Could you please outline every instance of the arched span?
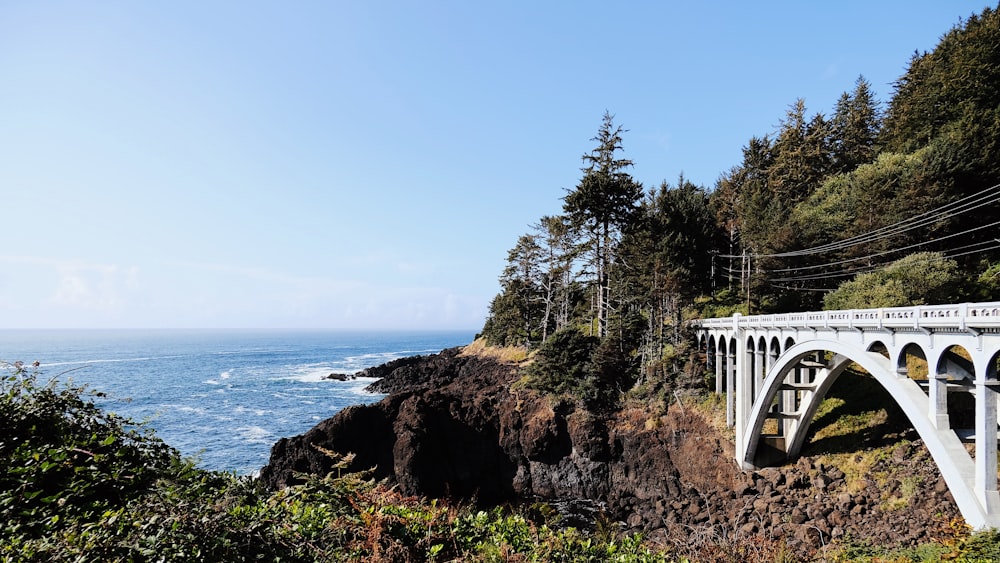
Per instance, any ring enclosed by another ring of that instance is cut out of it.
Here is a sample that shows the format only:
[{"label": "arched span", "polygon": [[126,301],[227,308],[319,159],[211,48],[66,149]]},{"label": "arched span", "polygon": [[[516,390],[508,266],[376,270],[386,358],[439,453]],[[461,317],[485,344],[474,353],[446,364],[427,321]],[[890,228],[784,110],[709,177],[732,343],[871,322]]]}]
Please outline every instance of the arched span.
[{"label": "arched span", "polygon": [[743,444],[738,444],[738,458],[745,469],[755,468],[756,454],[762,438],[762,430],[772,404],[788,373],[804,359],[820,352],[832,352],[835,356],[817,375],[816,388],[804,397],[800,419],[793,436],[786,437],[787,451],[796,452],[795,443],[803,440],[816,409],[838,376],[853,362],[868,372],[882,386],[901,408],[929,450],[967,522],[976,528],[991,524],[986,505],[1000,505],[1000,499],[994,490],[982,503],[975,492],[975,465],[955,433],[949,429],[938,429],[927,416],[928,398],[915,381],[898,375],[892,361],[876,352],[870,352],[836,340],[817,339],[797,344],[789,348],[768,371],[759,394],[755,398],[746,423]]}]

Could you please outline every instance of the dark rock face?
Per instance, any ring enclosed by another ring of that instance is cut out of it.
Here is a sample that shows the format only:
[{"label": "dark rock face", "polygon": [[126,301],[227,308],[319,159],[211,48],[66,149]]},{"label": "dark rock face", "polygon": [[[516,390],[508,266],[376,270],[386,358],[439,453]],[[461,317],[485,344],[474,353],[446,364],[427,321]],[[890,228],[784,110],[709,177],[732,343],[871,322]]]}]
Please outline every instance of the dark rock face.
[{"label": "dark rock face", "polygon": [[[377,404],[348,408],[300,436],[281,440],[273,447],[270,462],[261,472],[262,481],[274,488],[294,482],[293,472],[325,473],[331,470],[332,460],[311,445],[357,455],[352,470],[375,468],[375,477],[389,480],[405,494],[461,499],[493,504],[528,498],[593,500],[603,506],[609,518],[694,555],[699,541],[735,537],[776,539],[803,555],[845,535],[859,541],[869,538],[882,544],[910,544],[931,539],[959,514],[926,450],[918,441],[899,445],[900,455],[878,462],[868,476],[848,482],[843,472],[802,457],[795,464],[743,473],[733,461],[733,445],[696,414],[679,407],[659,416],[633,408],[605,418],[517,387],[518,369],[488,359],[462,355],[455,349],[430,356],[398,360],[358,375],[384,377],[373,389],[391,394]],[[891,471],[909,477],[881,483],[874,476]]]}]

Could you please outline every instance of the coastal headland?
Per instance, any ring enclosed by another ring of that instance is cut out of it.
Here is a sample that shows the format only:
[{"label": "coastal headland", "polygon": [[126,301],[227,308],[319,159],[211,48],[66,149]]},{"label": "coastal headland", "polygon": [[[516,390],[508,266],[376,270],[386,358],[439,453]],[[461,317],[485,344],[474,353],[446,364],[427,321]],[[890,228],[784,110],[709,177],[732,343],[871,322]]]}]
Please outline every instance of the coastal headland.
[{"label": "coastal headland", "polygon": [[364,371],[363,376],[381,378],[372,389],[389,395],[376,404],[347,408],[301,435],[277,441],[260,477],[269,487],[278,488],[296,482],[296,473],[326,474],[334,462],[319,449],[356,454],[351,470],[368,469],[404,494],[489,506],[540,502],[558,506],[583,502],[592,521],[579,524],[618,523],[622,529],[643,532],[650,541],[665,545],[692,545],[741,540],[780,541],[804,557],[839,539],[888,545],[914,545],[942,537],[961,517],[935,465],[915,433],[903,431],[889,437],[895,443],[870,457],[859,442],[856,460],[866,459],[865,474],[856,474],[858,463],[842,469],[815,451],[788,465],[751,472],[741,472],[733,461],[733,441],[714,425],[692,390],[680,390],[658,408],[628,403],[613,412],[595,413],[574,402],[545,395],[519,385],[521,367],[454,348],[433,355],[404,358]]}]

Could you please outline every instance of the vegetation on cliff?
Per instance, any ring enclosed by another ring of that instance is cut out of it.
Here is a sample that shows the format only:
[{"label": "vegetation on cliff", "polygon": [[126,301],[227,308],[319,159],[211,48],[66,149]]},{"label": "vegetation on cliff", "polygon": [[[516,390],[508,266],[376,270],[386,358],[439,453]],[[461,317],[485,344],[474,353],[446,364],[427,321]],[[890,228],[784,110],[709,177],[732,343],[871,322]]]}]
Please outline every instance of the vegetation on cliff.
[{"label": "vegetation on cliff", "polygon": [[[190,562],[288,561],[293,562],[338,561],[404,562],[435,561],[695,562],[702,561],[802,561],[802,553],[791,550],[785,540],[713,525],[701,528],[681,527],[685,531],[671,541],[650,545],[640,535],[623,533],[618,522],[600,518],[588,532],[562,525],[556,511],[547,503],[515,508],[481,509],[409,496],[364,472],[348,471],[351,459],[313,444],[318,453],[330,459],[330,472],[301,476],[301,482],[275,491],[255,479],[198,469],[143,426],[99,409],[83,389],[40,382],[37,373],[20,365],[6,366],[0,381],[0,479],[0,562],[165,561]],[[932,544],[896,549],[843,540],[822,553],[828,561],[862,561],[991,560],[1000,554],[1000,537],[994,532],[972,534],[959,524]],[[691,454],[711,461],[700,438],[684,446]],[[674,500],[689,512],[702,501],[677,495]],[[884,484],[892,490],[906,491],[906,485]],[[906,518],[902,503],[890,508]],[[893,456],[884,465],[899,464]],[[869,473],[885,471],[872,465]]]},{"label": "vegetation on cliff", "polygon": [[145,426],[99,409],[84,389],[40,381],[32,367],[4,364],[0,387],[0,562],[154,561],[207,562],[274,561],[299,562],[330,561],[610,561],[667,562],[669,557],[644,546],[640,536],[620,535],[610,528],[596,535],[558,527],[543,517],[532,521],[517,512],[500,509],[481,511],[408,497],[364,474],[344,471],[348,461],[331,452],[334,470],[326,475],[303,476],[303,483],[275,491],[266,490],[256,479],[200,469],[161,441]]},{"label": "vegetation on cliff", "polygon": [[[624,147],[625,129],[606,113],[584,161],[581,180],[563,198],[562,214],[544,217],[512,247],[482,335],[490,344],[535,347],[543,359],[531,379],[539,389],[612,399],[635,385],[655,386],[678,374],[686,358],[684,320],[694,316],[901,305],[1000,298],[1000,244],[994,235],[1000,222],[1000,166],[995,157],[1000,146],[1000,68],[996,46],[1000,31],[1000,12],[988,8],[945,33],[932,53],[915,53],[884,104],[862,76],[839,99],[830,115],[807,113],[805,99],[794,100],[776,131],[749,140],[743,150],[743,161],[722,174],[712,188],[693,185],[684,178],[646,190],[631,177]],[[593,355],[572,376],[562,367],[550,339],[581,345],[585,340],[565,335],[567,330],[598,339],[588,345]],[[627,371],[607,378],[603,365]]]}]

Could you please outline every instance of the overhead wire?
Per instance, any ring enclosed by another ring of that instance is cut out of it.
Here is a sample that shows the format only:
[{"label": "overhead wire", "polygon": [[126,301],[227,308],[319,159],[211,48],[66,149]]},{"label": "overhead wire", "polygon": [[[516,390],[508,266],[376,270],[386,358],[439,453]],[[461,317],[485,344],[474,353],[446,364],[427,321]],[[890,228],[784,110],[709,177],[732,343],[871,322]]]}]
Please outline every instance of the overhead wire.
[{"label": "overhead wire", "polygon": [[[996,202],[996,196],[1000,194],[1000,183],[983,190],[937,208],[883,227],[845,239],[801,250],[768,254],[754,254],[753,258],[777,258],[803,256],[823,253],[881,240],[904,232],[929,225],[982,207]],[[723,258],[741,258],[743,255],[718,255]]]},{"label": "overhead wire", "polygon": [[[805,281],[843,277],[847,277],[880,269],[888,264],[883,262],[863,266],[853,269],[830,273],[807,274],[802,276],[796,276],[773,278],[768,278],[768,282],[782,282]],[[977,253],[1000,249],[1000,239],[992,239],[994,240],[983,241],[947,250],[938,257],[930,258],[928,260],[941,260],[959,257]],[[971,250],[967,249],[990,244],[993,246]],[[965,250],[965,252],[956,252],[954,251]]]},{"label": "overhead wire", "polygon": [[995,197],[1000,193],[1000,183],[967,197],[944,205],[936,209],[860,235],[803,250],[763,255],[767,257],[788,257],[808,255],[837,250],[884,239],[905,232],[930,225],[973,210],[992,204],[997,201]]},{"label": "overhead wire", "polygon": [[[721,258],[740,259],[778,258],[804,256],[843,249],[888,238],[912,230],[930,225],[996,203],[1000,194],[1000,183],[937,208],[860,235],[802,250],[783,253],[736,255],[716,255]],[[838,266],[876,258],[921,247],[1000,225],[1000,220],[933,239],[863,256],[815,265],[769,270],[764,270],[770,273],[793,272]],[[876,270],[887,265],[883,262],[849,267],[840,271],[771,278],[765,280],[774,288],[801,291],[830,291],[829,289],[799,288],[778,284],[774,282],[801,282],[848,277]],[[977,253],[1000,249],[1000,239],[993,239],[944,250],[938,259],[955,258]],[[737,269],[720,264],[722,270],[730,276],[737,275],[742,276],[747,273],[743,268]]]},{"label": "overhead wire", "polygon": [[824,264],[803,266],[794,268],[772,269],[771,272],[786,272],[829,267],[868,259],[894,253],[908,250],[938,242],[958,236],[967,234],[987,228],[1000,225],[1000,220],[996,222],[966,230],[958,233],[954,233],[926,241],[923,241],[903,247],[875,253],[864,256],[841,260]]}]

